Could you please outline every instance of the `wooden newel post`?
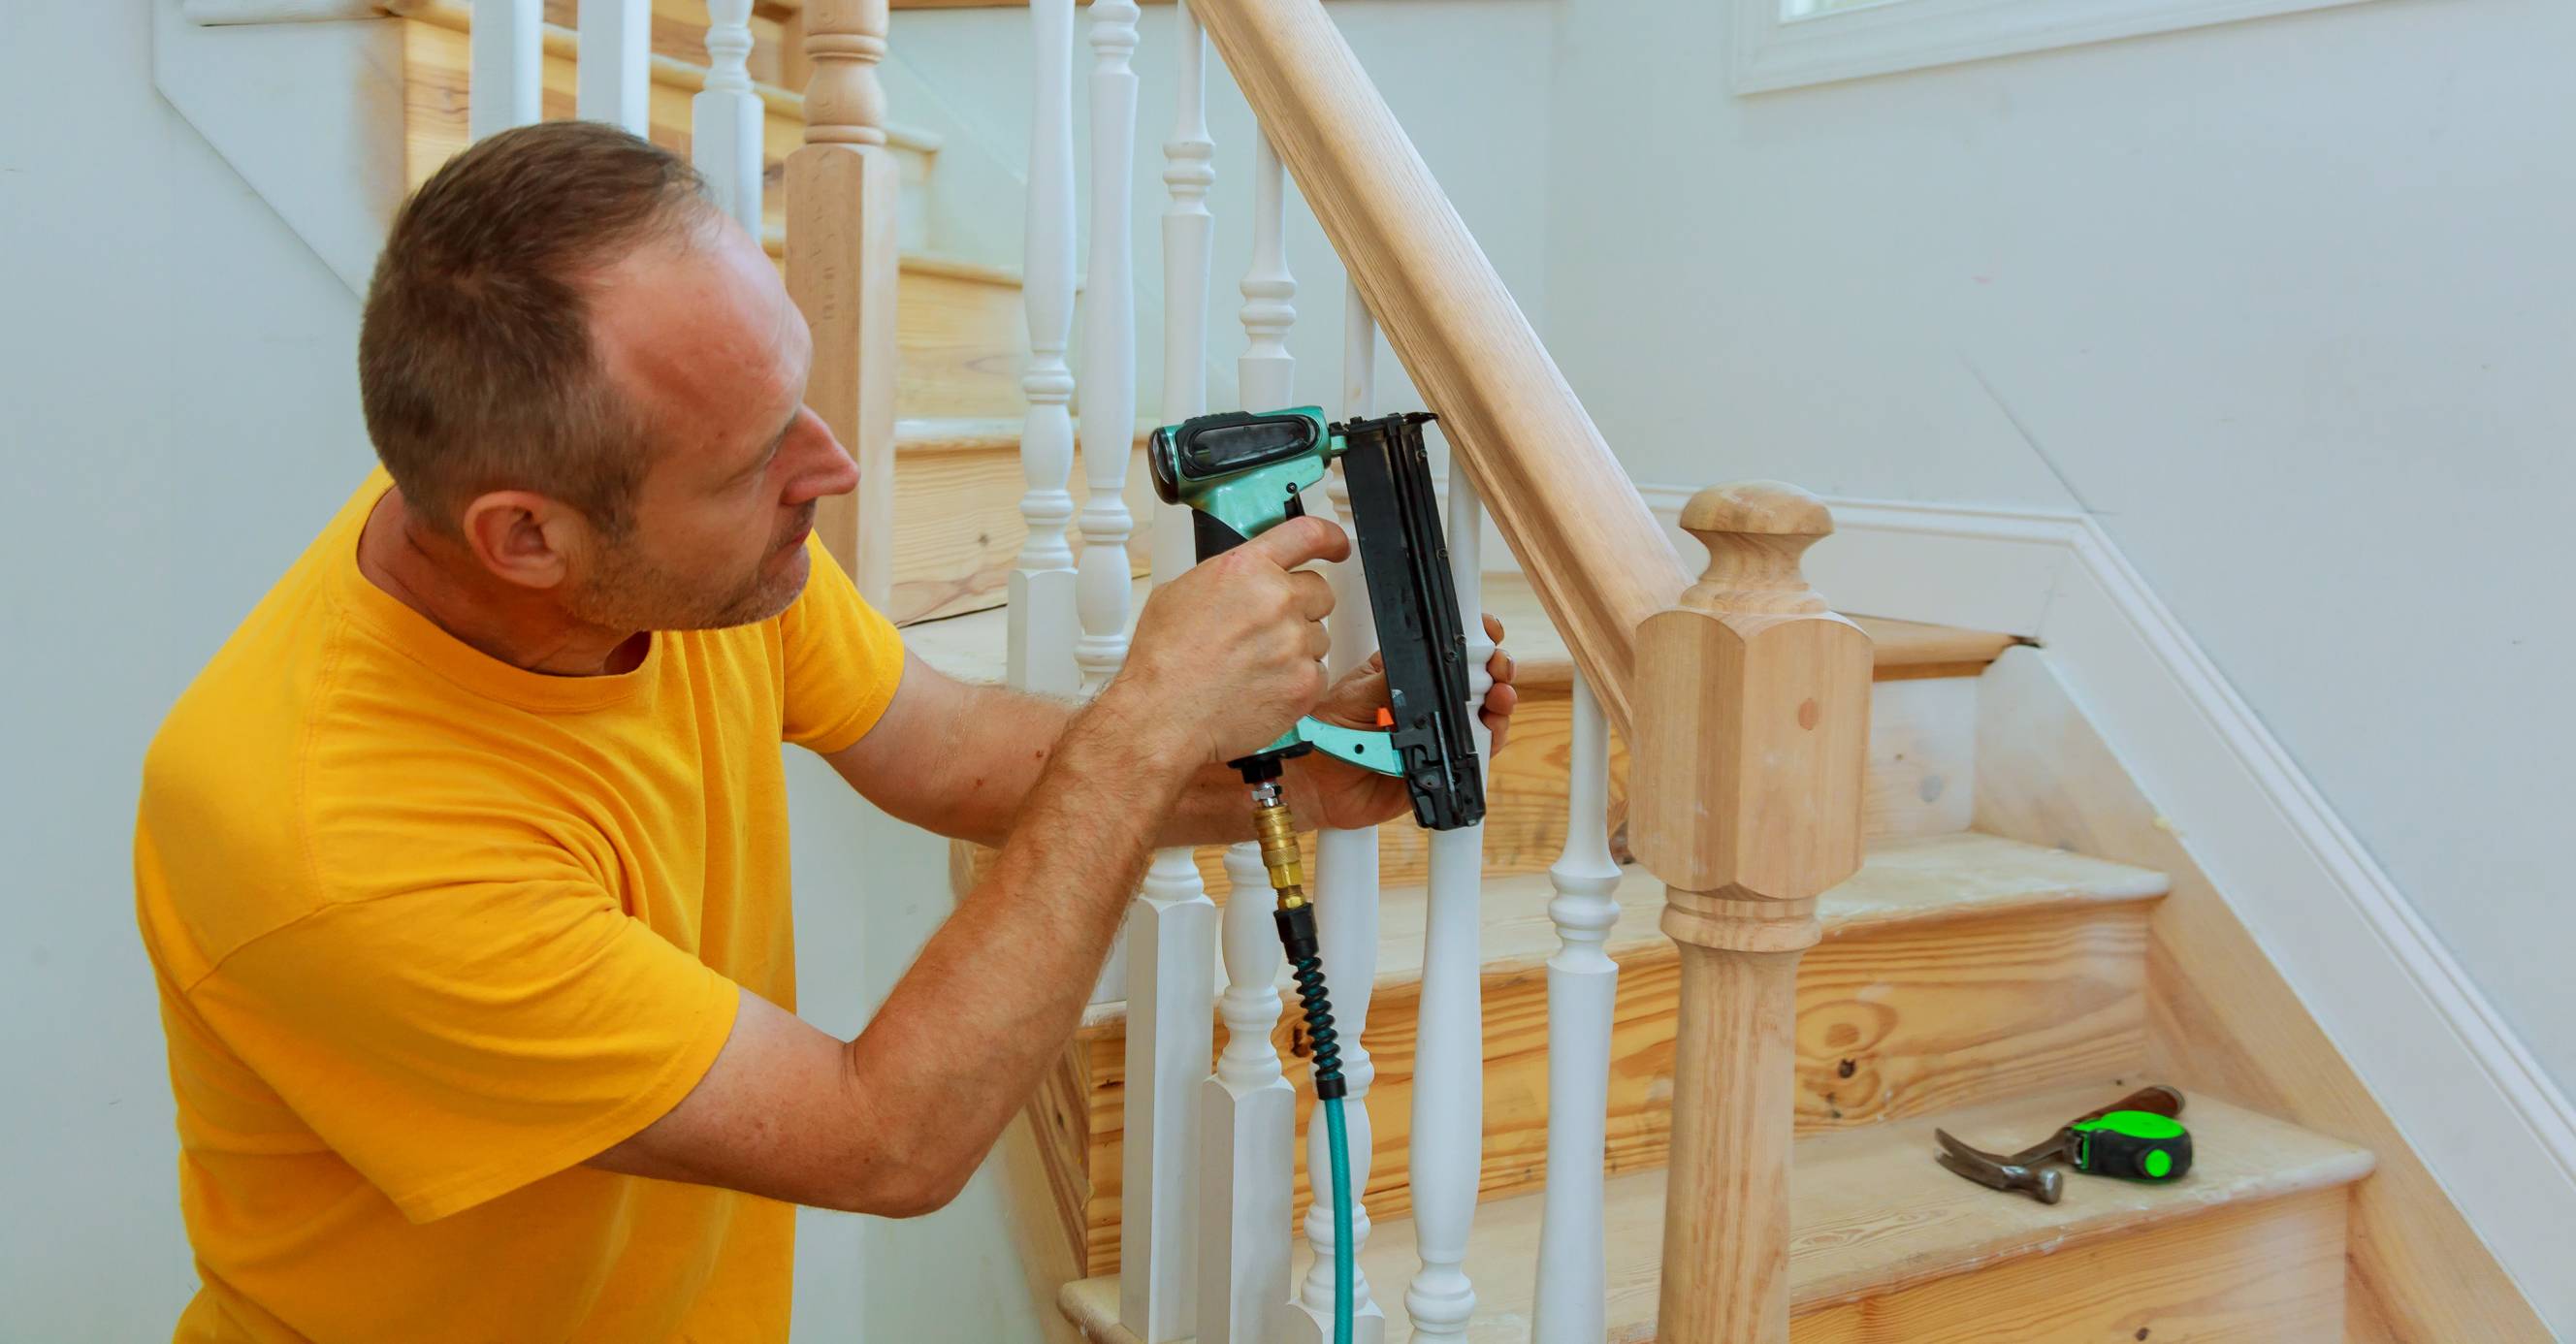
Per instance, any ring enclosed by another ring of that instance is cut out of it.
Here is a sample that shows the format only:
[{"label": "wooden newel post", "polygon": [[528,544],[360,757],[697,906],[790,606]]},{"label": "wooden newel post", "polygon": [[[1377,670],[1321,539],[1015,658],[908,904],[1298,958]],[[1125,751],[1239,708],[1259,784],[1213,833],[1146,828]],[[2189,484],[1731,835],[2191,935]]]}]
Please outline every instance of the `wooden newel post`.
[{"label": "wooden newel post", "polygon": [[812,332],[814,360],[806,399],[859,465],[859,484],[853,494],[821,500],[815,530],[873,605],[887,606],[891,590],[894,486],[898,164],[886,145],[885,100],[877,69],[887,52],[888,0],[811,0],[803,7],[804,55],[810,64],[803,143],[784,165],[787,288]]},{"label": "wooden newel post", "polygon": [[1788,1186],[1793,1120],[1795,976],[1800,954],[1819,940],[1815,898],[1853,873],[1862,861],[1862,791],[1872,674],[1871,642],[1855,624],[1831,612],[1800,571],[1800,555],[1833,527],[1825,505],[1792,485],[1758,482],[1703,490],[1685,506],[1680,523],[1708,548],[1708,568],[1674,605],[1639,626],[1632,770],[1634,851],[1669,888],[1662,928],[1680,944],[1681,976],[1672,1141],[1658,1338],[1670,1344],[1786,1344],[1789,1329]]}]

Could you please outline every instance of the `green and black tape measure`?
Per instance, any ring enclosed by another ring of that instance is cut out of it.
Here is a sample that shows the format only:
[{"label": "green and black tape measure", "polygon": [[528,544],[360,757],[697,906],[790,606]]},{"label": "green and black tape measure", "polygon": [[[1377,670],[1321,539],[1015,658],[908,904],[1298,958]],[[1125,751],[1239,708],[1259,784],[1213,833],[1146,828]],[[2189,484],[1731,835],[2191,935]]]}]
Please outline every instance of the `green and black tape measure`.
[{"label": "green and black tape measure", "polygon": [[2069,1157],[2074,1166],[2085,1173],[2164,1183],[2183,1177],[2191,1168],[2193,1152],[2190,1134],[2181,1123],[2170,1117],[2143,1111],[2122,1110],[2071,1125],[2073,1140]]}]

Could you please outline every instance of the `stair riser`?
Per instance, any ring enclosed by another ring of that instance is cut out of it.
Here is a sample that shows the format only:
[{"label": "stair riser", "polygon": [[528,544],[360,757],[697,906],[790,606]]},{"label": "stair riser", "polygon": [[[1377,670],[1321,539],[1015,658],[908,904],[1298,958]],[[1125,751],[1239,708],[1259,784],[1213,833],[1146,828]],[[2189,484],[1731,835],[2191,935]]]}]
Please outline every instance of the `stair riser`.
[{"label": "stair riser", "polygon": [[[899,440],[895,506],[894,581],[887,614],[898,625],[992,608],[1004,602],[1010,573],[1028,531],[1017,502],[1026,488],[1016,441],[1000,443],[979,439],[917,445]],[[1153,500],[1139,453],[1131,459],[1124,496],[1133,517],[1147,519]],[[1143,575],[1150,570],[1150,536],[1139,527],[1128,544],[1132,574]],[[1069,486],[1077,512],[1090,496],[1078,450]],[[1069,529],[1068,544],[1078,557],[1084,548],[1078,527]]]},{"label": "stair riser", "polygon": [[[1976,681],[1971,677],[1879,681],[1873,687],[1871,744],[1865,794],[1865,828],[1869,837],[1944,834],[1967,829],[1972,798]],[[1545,873],[1564,850],[1572,728],[1569,689],[1560,682],[1525,687],[1505,749],[1489,763],[1484,843],[1485,871],[1491,875]],[[1428,833],[1406,822],[1380,829],[1380,881],[1389,886],[1419,885],[1427,881]],[[1610,812],[1614,833],[1625,822],[1627,753],[1614,733],[1610,774]],[[1223,868],[1223,847],[1210,846],[1196,854],[1206,888],[1221,901],[1229,883]],[[1309,873],[1313,871],[1313,837],[1302,839]]]},{"label": "stair riser", "polygon": [[[1803,958],[1799,980],[1797,1124],[1801,1133],[1855,1126],[2084,1080],[2125,1078],[2144,1062],[2146,905],[2067,906],[1924,926],[1883,926],[1829,939]],[[1485,1199],[1535,1189],[1543,1183],[1547,1086],[1545,971],[1533,968],[1485,980],[1485,1135],[1480,1191]],[[1613,1030],[1607,1168],[1612,1173],[1661,1167],[1666,1157],[1679,965],[1669,943],[1624,955]],[[1060,1116],[1062,1143],[1087,1128],[1089,1195],[1083,1202],[1089,1273],[1115,1271],[1123,1149],[1124,1024],[1112,1024],[1078,1037],[1059,1090],[1087,1095],[1087,1113]],[[1366,1205],[1375,1220],[1409,1216],[1407,1165],[1417,987],[1384,990],[1371,1004],[1366,1042],[1378,1073],[1368,1099],[1375,1136]],[[1304,1089],[1303,1040],[1289,1015],[1273,1034],[1300,1089],[1301,1127],[1313,1101]],[[1301,1160],[1296,1199],[1301,1214],[1308,1197]]]},{"label": "stair riser", "polygon": [[[1850,1302],[1807,1309],[1792,1321],[1792,1344],[1988,1344],[1992,1341],[2191,1341],[2202,1344],[2344,1344],[2347,1195],[2341,1187],[2217,1210],[1909,1286]],[[1653,1336],[1631,1332],[1614,1338],[1641,1341]]]}]

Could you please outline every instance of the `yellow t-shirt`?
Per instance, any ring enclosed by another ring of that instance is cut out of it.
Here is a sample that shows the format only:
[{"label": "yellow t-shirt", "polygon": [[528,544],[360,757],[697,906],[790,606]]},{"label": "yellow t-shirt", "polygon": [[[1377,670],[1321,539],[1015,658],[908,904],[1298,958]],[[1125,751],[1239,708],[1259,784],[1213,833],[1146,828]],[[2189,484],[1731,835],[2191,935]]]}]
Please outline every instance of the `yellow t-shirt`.
[{"label": "yellow t-shirt", "polygon": [[203,1285],[176,1327],[179,1341],[783,1341],[788,1333],[794,1209],[718,1188],[622,1176],[577,1166],[660,1117],[696,1085],[728,1036],[741,985],[791,1010],[795,1004],[782,740],[829,753],[859,740],[891,700],[902,665],[900,638],[818,546],[805,592],[786,613],[755,626],[654,635],[642,666],[621,675],[558,678],[514,668],[473,650],[362,577],[354,558],[361,525],[389,483],[377,472],[261,602],[178,701],[147,752],[135,854],[139,926],[156,970],[177,1110],[182,1209]]}]

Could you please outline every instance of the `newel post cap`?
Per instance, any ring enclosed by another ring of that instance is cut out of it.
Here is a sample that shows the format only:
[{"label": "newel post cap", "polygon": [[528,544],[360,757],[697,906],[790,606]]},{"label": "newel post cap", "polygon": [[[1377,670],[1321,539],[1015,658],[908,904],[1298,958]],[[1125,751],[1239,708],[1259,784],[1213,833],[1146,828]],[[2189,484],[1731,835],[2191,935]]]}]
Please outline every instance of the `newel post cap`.
[{"label": "newel post cap", "polygon": [[[1681,523],[1709,549],[1707,570],[1673,605],[1642,622],[1637,641],[1638,683],[1631,748],[1631,840],[1639,859],[1678,893],[1708,893],[1722,901],[1789,902],[1809,900],[1854,872],[1859,862],[1872,662],[1869,637],[1854,624],[1832,612],[1801,572],[1802,552],[1833,530],[1830,512],[1812,493],[1778,482],[1752,482],[1701,490],[1682,511]],[[1715,940],[1720,922],[1677,895],[1690,916],[1666,927],[1687,942]]]}]

